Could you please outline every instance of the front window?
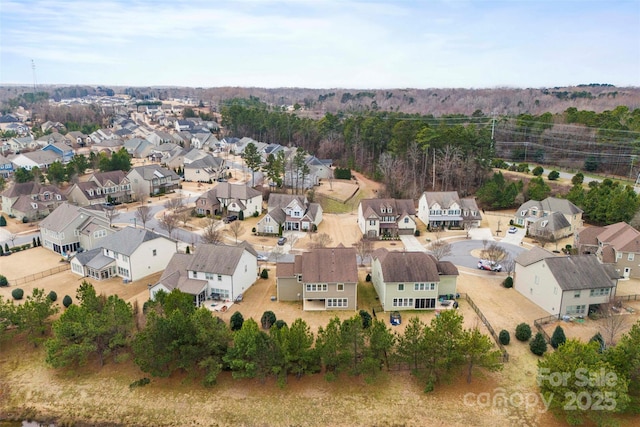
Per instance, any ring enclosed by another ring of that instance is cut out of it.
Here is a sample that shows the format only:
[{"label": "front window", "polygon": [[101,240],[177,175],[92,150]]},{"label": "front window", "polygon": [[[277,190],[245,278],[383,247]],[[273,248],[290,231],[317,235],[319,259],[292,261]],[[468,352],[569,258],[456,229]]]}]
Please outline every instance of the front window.
[{"label": "front window", "polygon": [[398,283],[398,287],[397,290],[400,291],[404,291],[404,284],[400,283],[399,285]]},{"label": "front window", "polygon": [[337,286],[337,291],[344,291],[344,283],[338,283]]},{"label": "front window", "polygon": [[581,292],[579,291],[575,291],[574,296],[574,298],[580,298]]}]

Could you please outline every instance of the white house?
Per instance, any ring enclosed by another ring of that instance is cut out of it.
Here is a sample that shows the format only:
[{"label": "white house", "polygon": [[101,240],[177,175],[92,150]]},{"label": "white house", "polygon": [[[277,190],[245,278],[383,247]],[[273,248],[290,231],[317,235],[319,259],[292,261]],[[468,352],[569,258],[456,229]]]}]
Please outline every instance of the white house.
[{"label": "white house", "polygon": [[225,212],[238,214],[242,212],[244,218],[248,218],[256,213],[259,214],[262,212],[262,193],[244,184],[232,184],[224,182],[218,184],[212,189],[201,195],[195,202],[195,208],[197,213],[203,215],[221,215]]},{"label": "white house", "polygon": [[358,209],[358,225],[363,235],[372,238],[388,235],[389,236],[396,236],[402,234],[414,234],[416,229],[414,200],[408,199],[364,199],[360,201]]},{"label": "white house", "polygon": [[244,243],[237,246],[203,244],[198,246],[193,254],[175,254],[170,261],[158,283],[150,288],[150,298],[154,299],[159,291],[170,292],[175,289],[193,295],[195,304],[199,306],[208,299],[227,301],[235,301],[255,282],[258,275],[257,252],[248,244]]},{"label": "white house", "polygon": [[474,228],[479,226],[482,219],[476,202],[474,198],[459,198],[458,193],[454,191],[448,192],[423,192],[418,203],[418,217],[423,223],[431,228],[444,227],[467,228]]},{"label": "white house", "polygon": [[98,250],[77,254],[71,261],[71,270],[77,275],[92,277],[99,280],[117,276],[121,277],[126,281],[135,281],[154,273],[164,270],[176,250],[175,241],[145,229],[126,227],[116,233],[106,237],[99,244]]},{"label": "white house", "polygon": [[536,248],[523,252],[516,258],[514,288],[524,296],[551,314],[560,316],[565,315],[585,316],[600,304],[607,303],[615,296],[616,292],[618,274],[612,266],[601,264],[595,255],[584,255],[558,256],[541,248]]},{"label": "white house", "polygon": [[266,215],[257,222],[256,227],[258,233],[269,234],[278,234],[281,226],[284,231],[308,231],[318,227],[322,220],[322,209],[320,205],[316,203],[309,203],[305,196],[275,193],[271,193],[268,202],[268,211]]}]

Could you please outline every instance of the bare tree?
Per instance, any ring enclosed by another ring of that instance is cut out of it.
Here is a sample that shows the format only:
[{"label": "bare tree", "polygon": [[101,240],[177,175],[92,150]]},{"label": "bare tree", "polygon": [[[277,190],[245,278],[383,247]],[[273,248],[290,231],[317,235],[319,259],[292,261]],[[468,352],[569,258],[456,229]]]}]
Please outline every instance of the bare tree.
[{"label": "bare tree", "polygon": [[365,260],[373,251],[373,242],[369,239],[364,236],[361,236],[360,241],[359,239],[355,245],[357,253],[360,257],[361,261],[361,266],[364,266]]},{"label": "bare tree", "polygon": [[288,239],[289,245],[290,245],[290,249],[293,250],[294,246],[297,242],[299,239],[299,237],[295,234],[291,234]]},{"label": "bare tree", "polygon": [[507,256],[507,252],[497,243],[493,241],[483,252],[483,258],[489,260],[492,264],[496,264],[502,261]]},{"label": "bare tree", "polygon": [[429,248],[433,256],[439,261],[443,258],[451,254],[451,244],[443,240],[436,240],[435,242],[431,243]]},{"label": "bare tree", "polygon": [[170,198],[164,203],[164,207],[168,210],[172,210],[174,213],[178,211],[182,206],[183,205],[183,201],[181,196],[177,196],[179,197]]},{"label": "bare tree", "polygon": [[324,248],[328,246],[332,243],[332,238],[326,233],[322,233],[318,234],[315,240],[311,245],[312,248]]},{"label": "bare tree", "polygon": [[222,234],[219,226],[220,222],[214,218],[209,218],[201,236],[201,240],[205,243],[210,244],[219,244],[222,240]]},{"label": "bare tree", "polygon": [[183,227],[186,228],[187,224],[191,217],[191,213],[189,209],[184,209],[176,213],[177,216],[179,220],[183,223]]},{"label": "bare tree", "polygon": [[165,213],[158,221],[161,228],[167,232],[170,238],[173,238],[173,233],[178,225],[178,219],[176,215],[172,214],[167,214]]},{"label": "bare tree", "polygon": [[137,207],[135,212],[134,214],[134,218],[138,220],[142,223],[143,228],[146,228],[146,223],[150,220],[152,219],[153,215],[151,211],[151,207],[147,205],[142,205]]},{"label": "bare tree", "polygon": [[515,261],[512,256],[507,255],[502,262],[502,265],[504,269],[508,274],[508,276],[511,276],[515,269]]},{"label": "bare tree", "polygon": [[114,206],[105,206],[103,210],[106,218],[109,222],[109,227],[113,226],[112,225],[113,220],[117,218],[120,214],[115,208]]},{"label": "bare tree", "polygon": [[148,193],[142,184],[138,184],[133,187],[133,191],[136,199],[141,205],[147,203],[145,202],[149,199],[149,195]]},{"label": "bare tree", "polygon": [[240,221],[235,221],[230,224],[228,228],[228,232],[235,238],[235,242],[237,245],[238,241],[238,237],[244,233],[245,229],[245,228]]},{"label": "bare tree", "polygon": [[275,263],[279,262],[278,261],[284,254],[283,250],[281,246],[275,246],[271,252],[271,256],[270,258],[274,260]]},{"label": "bare tree", "polygon": [[600,304],[600,312],[604,317],[601,321],[601,332],[607,346],[613,346],[616,344],[618,335],[625,331],[628,325],[628,317],[620,313],[622,306],[621,302],[617,303],[612,297],[608,303]]}]

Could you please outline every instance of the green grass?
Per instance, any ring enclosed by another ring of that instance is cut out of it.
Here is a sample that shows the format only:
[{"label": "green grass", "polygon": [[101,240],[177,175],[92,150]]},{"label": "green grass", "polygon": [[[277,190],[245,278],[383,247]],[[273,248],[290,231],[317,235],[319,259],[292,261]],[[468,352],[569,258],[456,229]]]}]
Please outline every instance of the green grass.
[{"label": "green grass", "polygon": [[370,311],[374,307],[379,307],[380,303],[377,297],[377,293],[372,283],[370,282],[358,282],[358,308]]},{"label": "green grass", "polygon": [[361,200],[367,197],[366,196],[363,191],[359,191],[355,196],[345,203],[340,202],[336,200],[326,197],[322,195],[316,195],[317,202],[320,203],[324,213],[338,214],[345,213],[350,213],[356,211]]}]

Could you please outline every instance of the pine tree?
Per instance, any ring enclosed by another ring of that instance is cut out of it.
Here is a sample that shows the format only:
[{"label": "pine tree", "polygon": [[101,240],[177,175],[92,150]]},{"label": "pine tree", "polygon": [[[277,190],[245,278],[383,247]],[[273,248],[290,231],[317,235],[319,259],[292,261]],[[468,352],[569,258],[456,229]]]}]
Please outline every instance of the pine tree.
[{"label": "pine tree", "polygon": [[547,350],[547,344],[543,336],[540,332],[538,332],[530,343],[530,350],[535,354],[539,356],[542,356]]},{"label": "pine tree", "polygon": [[551,340],[551,346],[555,349],[559,348],[558,347],[566,342],[566,337],[563,329],[559,324],[555,329],[552,335]]}]

